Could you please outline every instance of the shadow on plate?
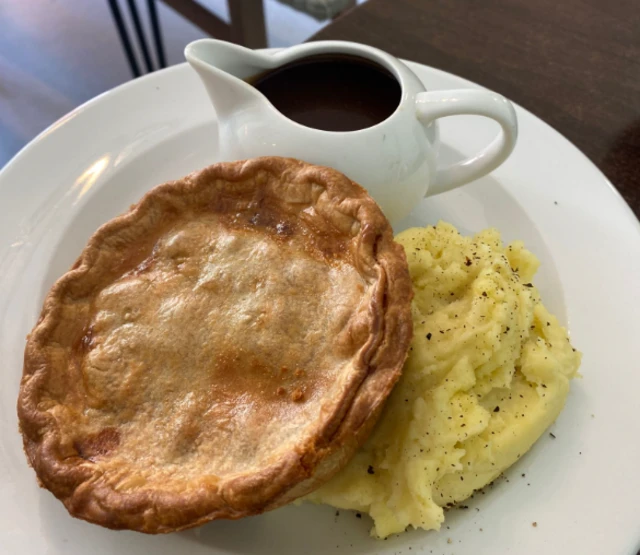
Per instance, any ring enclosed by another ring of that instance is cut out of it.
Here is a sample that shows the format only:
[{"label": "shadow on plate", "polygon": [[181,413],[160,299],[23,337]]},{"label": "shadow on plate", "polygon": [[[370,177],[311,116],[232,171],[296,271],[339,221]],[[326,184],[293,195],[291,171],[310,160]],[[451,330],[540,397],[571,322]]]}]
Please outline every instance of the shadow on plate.
[{"label": "shadow on plate", "polygon": [[230,553],[248,555],[273,555],[332,552],[356,554],[403,551],[416,543],[418,538],[409,534],[382,541],[372,538],[369,533],[372,523],[366,514],[359,517],[352,511],[337,511],[332,507],[304,504],[300,506],[289,506],[255,517],[234,521],[215,521],[196,529],[181,533],[181,535],[199,544],[208,546],[215,553]]},{"label": "shadow on plate", "polygon": [[[39,489],[39,516],[40,530],[37,540],[43,544],[44,550],[34,549],[33,553],[46,553],[50,555],[84,554],[101,555],[125,554],[130,555],[147,555],[151,553],[159,555],[185,553],[186,543],[180,534],[173,534],[152,536],[130,531],[114,531],[71,517],[60,501],[47,491]],[[190,555],[211,554],[211,550],[190,549]]]},{"label": "shadow on plate", "polygon": [[359,554],[387,552],[409,552],[409,547],[423,545],[425,534],[430,534],[430,545],[438,544],[438,536],[418,530],[382,541],[370,537],[371,520],[364,514],[359,519],[353,511],[339,511],[338,517],[334,508],[307,504],[300,506],[289,506],[258,516],[235,521],[221,520],[179,533],[152,536],[134,532],[109,530],[71,517],[61,503],[48,492],[40,489],[40,538],[45,544],[49,555],[72,553],[91,553],[95,555],[111,555],[115,553],[126,553],[130,555],[145,555],[152,552],[158,555],[185,553],[192,555],[236,554],[253,555],[318,554],[332,552]]},{"label": "shadow on plate", "polygon": [[[551,252],[538,228],[525,209],[510,193],[508,183],[504,184],[491,175],[452,191],[424,199],[408,216],[395,227],[396,232],[409,228],[436,224],[440,220],[451,223],[464,235],[471,235],[489,227],[495,227],[500,231],[504,242],[509,243],[518,239],[524,241],[526,247],[537,256],[542,264],[533,282],[539,289],[545,306],[558,317],[561,324],[567,326],[567,314],[561,280]],[[443,144],[441,151],[442,159],[450,161],[462,160],[462,154]]]}]

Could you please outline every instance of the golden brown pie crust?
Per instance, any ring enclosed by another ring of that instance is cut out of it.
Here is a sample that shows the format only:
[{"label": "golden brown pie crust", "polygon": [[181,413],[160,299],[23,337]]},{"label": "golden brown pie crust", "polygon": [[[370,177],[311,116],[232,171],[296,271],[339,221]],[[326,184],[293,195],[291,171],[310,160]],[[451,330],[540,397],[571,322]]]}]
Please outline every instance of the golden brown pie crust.
[{"label": "golden brown pie crust", "polygon": [[26,454],[42,485],[54,493],[74,516],[114,529],[128,528],[151,534],[190,528],[216,518],[238,518],[276,508],[316,488],[342,467],[369,433],[402,369],[412,334],[410,307],[412,292],[404,251],[394,240],[390,224],[366,191],[335,170],[284,158],[269,157],[216,165],[153,189],[133,208],[98,229],[75,264],[49,291],[39,321],[27,339],[18,410]]}]

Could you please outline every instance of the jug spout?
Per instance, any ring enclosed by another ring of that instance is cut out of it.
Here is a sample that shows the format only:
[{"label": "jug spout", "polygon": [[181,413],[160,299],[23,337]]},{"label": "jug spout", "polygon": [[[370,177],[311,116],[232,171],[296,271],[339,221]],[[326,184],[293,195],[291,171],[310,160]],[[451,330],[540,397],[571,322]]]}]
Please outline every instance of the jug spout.
[{"label": "jug spout", "polygon": [[219,117],[224,117],[225,114],[238,109],[244,104],[264,101],[256,89],[248,84],[244,80],[273,67],[273,62],[268,55],[228,42],[212,39],[203,39],[190,43],[185,50],[185,56],[189,64],[196,70],[206,89]]}]

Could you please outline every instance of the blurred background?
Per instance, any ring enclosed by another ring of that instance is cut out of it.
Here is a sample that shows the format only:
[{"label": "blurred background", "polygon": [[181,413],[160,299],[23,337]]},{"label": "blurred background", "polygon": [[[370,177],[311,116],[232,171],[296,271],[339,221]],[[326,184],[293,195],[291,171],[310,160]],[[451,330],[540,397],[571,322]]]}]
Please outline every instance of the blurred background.
[{"label": "blurred background", "polygon": [[152,69],[184,62],[183,49],[190,41],[209,36],[230,40],[253,47],[285,47],[302,42],[336,18],[364,0],[0,0],[0,153],[0,167],[37,134],[68,112],[93,97]]}]

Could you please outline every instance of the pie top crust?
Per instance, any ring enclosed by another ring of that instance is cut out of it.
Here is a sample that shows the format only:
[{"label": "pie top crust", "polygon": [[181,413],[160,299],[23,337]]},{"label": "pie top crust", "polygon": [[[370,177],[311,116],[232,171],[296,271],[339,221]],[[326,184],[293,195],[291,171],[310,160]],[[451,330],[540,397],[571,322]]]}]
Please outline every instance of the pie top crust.
[{"label": "pie top crust", "polygon": [[216,518],[238,518],[275,508],[313,490],[343,466],[370,431],[404,364],[412,333],[410,306],[412,292],[404,251],[393,239],[392,229],[377,205],[362,188],[336,171],[290,159],[270,157],[216,165],[155,188],[127,212],[104,225],[94,235],[71,270],[58,280],[47,296],[40,318],[27,340],[18,409],[26,454],[40,481],[62,501],[72,515],[112,528],[127,528],[150,533],[169,532],[195,526]]}]

